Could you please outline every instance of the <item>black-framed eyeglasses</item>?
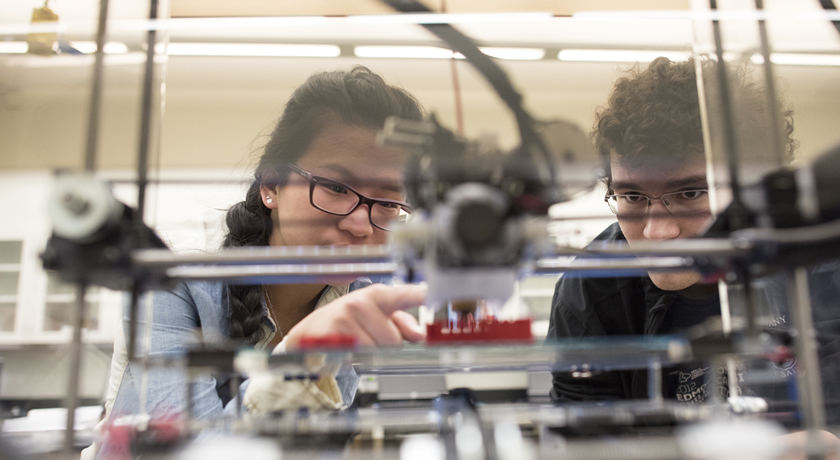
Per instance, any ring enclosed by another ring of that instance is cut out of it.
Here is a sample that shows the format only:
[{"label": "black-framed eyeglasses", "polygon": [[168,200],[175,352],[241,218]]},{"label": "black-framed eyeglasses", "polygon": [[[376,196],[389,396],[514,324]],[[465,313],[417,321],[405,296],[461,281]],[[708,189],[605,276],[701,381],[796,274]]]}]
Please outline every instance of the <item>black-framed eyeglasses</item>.
[{"label": "black-framed eyeglasses", "polygon": [[312,206],[326,213],[341,216],[349,215],[362,205],[368,205],[369,211],[369,220],[372,225],[388,232],[395,222],[408,220],[412,212],[411,206],[404,202],[393,200],[369,198],[356,191],[351,187],[336,181],[312,174],[293,164],[287,164],[290,170],[300,175],[309,181],[310,185],[309,197]]},{"label": "black-framed eyeglasses", "polygon": [[675,216],[692,215],[710,212],[710,205],[708,193],[708,189],[691,189],[667,193],[655,198],[640,193],[620,194],[607,194],[604,198],[613,213],[619,217],[630,218],[638,218],[646,216],[649,212],[654,201],[661,200],[668,211]]}]

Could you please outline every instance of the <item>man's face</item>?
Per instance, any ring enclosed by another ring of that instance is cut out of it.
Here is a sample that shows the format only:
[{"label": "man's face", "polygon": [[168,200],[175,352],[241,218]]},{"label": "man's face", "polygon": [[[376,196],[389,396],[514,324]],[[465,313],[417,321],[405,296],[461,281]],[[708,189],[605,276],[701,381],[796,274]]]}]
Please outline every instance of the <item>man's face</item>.
[{"label": "man's face", "polygon": [[[660,160],[642,161],[632,165],[622,164],[614,151],[611,155],[611,194],[641,194],[654,199],[668,193],[686,191],[690,197],[693,190],[707,188],[705,157],[700,153],[678,161]],[[659,241],[691,237],[698,235],[710,218],[710,212],[692,213],[673,213],[674,209],[668,209],[662,199],[653,200],[647,214],[640,217],[626,217],[618,216],[618,222],[631,247],[638,241]],[[663,290],[674,291],[682,291],[689,296],[705,295],[709,290],[709,286],[700,284],[701,276],[694,270],[674,272],[649,272],[649,276],[656,286]],[[707,199],[707,195],[701,199]]]}]

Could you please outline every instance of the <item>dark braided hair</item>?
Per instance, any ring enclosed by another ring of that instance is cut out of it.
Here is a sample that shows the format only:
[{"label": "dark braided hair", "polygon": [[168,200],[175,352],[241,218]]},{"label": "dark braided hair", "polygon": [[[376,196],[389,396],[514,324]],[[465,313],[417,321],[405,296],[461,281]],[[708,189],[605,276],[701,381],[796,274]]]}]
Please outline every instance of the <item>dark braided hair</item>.
[{"label": "dark braided hair", "polygon": [[[596,121],[591,135],[602,159],[607,185],[610,179],[610,155],[614,150],[622,162],[634,163],[641,159],[660,158],[685,158],[705,151],[694,58],[680,62],[673,62],[664,57],[659,57],[646,66],[637,65],[616,81],[606,107],[599,108],[596,114]],[[764,87],[748,78],[748,69],[741,67],[731,74],[732,93],[738,108],[738,129],[751,138],[741,138],[742,154],[749,149],[745,159],[768,151],[770,134],[764,127],[769,125],[769,113],[766,107],[766,95]],[[720,113],[715,103],[717,92],[715,69],[716,63],[707,57],[698,57],[704,78],[710,114]],[[792,111],[782,109],[782,117],[786,160],[791,159],[798,143],[790,137],[793,130]],[[712,129],[720,129],[720,116],[709,115]]]},{"label": "dark braided hair", "polygon": [[[223,247],[268,246],[272,230],[271,211],[262,203],[260,187],[263,176],[270,172],[276,174],[277,182],[271,185],[284,186],[288,179],[288,169],[283,165],[297,162],[306,152],[313,141],[327,125],[338,120],[349,125],[377,130],[383,127],[385,119],[390,116],[418,120],[423,117],[423,111],[416,99],[405,90],[387,84],[382,77],[362,66],[357,66],[347,71],[333,71],[314,74],[293,92],[266,145],[255,172],[255,177],[246,194],[245,200],[232,206],[226,214],[227,233],[223,243]],[[228,287],[227,298],[230,337],[246,344],[256,344],[261,338],[263,288],[258,285],[232,285]]]}]

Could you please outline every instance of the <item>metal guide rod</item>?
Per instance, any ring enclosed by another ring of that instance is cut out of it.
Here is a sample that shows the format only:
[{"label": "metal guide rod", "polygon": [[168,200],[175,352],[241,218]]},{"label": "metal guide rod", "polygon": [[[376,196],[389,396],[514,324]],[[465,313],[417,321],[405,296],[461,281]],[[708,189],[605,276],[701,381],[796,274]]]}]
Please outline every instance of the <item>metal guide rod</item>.
[{"label": "metal guide rod", "polygon": [[[393,276],[399,268],[396,262],[388,263],[358,264],[260,265],[212,266],[182,266],[170,268],[165,271],[166,278],[173,281],[187,281],[208,280],[244,284],[288,284],[320,282],[364,276]],[[567,272],[629,271],[633,273],[654,270],[690,269],[693,262],[688,258],[671,257],[667,258],[619,259],[602,260],[596,259],[550,259],[537,261],[531,272],[535,274],[552,274]]]},{"label": "metal guide rod", "polygon": [[[743,219],[744,206],[741,194],[740,171],[737,136],[735,132],[735,122],[732,101],[729,84],[729,80],[723,48],[719,16],[715,15],[712,20],[713,31],[717,61],[716,69],[721,102],[721,110],[725,151],[729,173],[729,180],[732,193],[732,225],[736,230],[747,226]],[[718,10],[716,0],[710,0],[710,8],[714,13]]]},{"label": "metal guide rod", "polygon": [[[729,294],[729,285],[723,280],[719,280],[718,285],[719,302],[721,311],[722,332],[728,336],[732,333],[732,321]],[[726,356],[726,362],[727,382],[730,397],[738,395],[737,386],[737,379],[733,376],[737,376],[737,368],[735,360],[732,356]]]},{"label": "metal guide rod", "polygon": [[135,251],[132,255],[132,260],[134,264],[141,267],[170,266],[196,264],[200,265],[204,264],[233,265],[245,263],[256,264],[260,263],[275,264],[280,262],[285,263],[316,263],[320,262],[335,263],[359,263],[386,262],[391,260],[391,253],[386,245],[360,245],[356,246],[266,246],[243,248],[231,248],[215,254],[188,254],[178,255],[168,250],[144,249]]},{"label": "metal guide rod", "polygon": [[[98,143],[98,132],[100,119],[103,84],[104,62],[104,48],[106,35],[109,0],[100,0],[96,39],[97,47],[94,61],[85,156],[85,170],[91,172],[95,171]],[[64,448],[67,453],[73,453],[75,437],[75,411],[78,406],[79,379],[80,379],[82,355],[82,330],[86,313],[86,301],[87,283],[81,282],[78,286],[77,298],[74,310],[73,335],[70,347],[70,365],[68,371],[68,388],[66,405],[67,409],[64,444]]]},{"label": "metal guide rod", "polygon": [[789,284],[790,308],[792,310],[793,324],[797,332],[796,348],[797,368],[796,376],[798,399],[803,418],[804,427],[810,430],[819,430],[825,428],[825,410],[823,398],[823,391],[817,351],[816,331],[814,327],[807,268],[803,267],[796,267],[791,275]]},{"label": "metal guide rod", "polygon": [[[766,24],[765,15],[759,14],[758,24],[760,39],[760,47],[764,62],[763,66],[768,106],[770,110],[772,129],[771,143],[774,157],[778,167],[784,166],[785,162],[784,142],[782,132],[782,121],[780,116],[778,100],[776,96],[775,81],[771,59],[771,51]],[[764,11],[764,0],[755,0],[756,9],[760,13]]]},{"label": "metal guide rod", "polygon": [[756,322],[757,312],[755,301],[752,290],[752,278],[747,267],[743,267],[740,274],[744,291],[744,302],[745,310],[746,330],[750,337],[756,337],[759,333]]},{"label": "metal guide rod", "polygon": [[234,266],[202,266],[180,267],[169,268],[166,272],[167,278],[171,280],[193,281],[202,280],[222,281],[240,284],[287,284],[312,283],[337,279],[351,279],[361,276],[392,276],[398,267],[396,263],[382,263],[376,264],[300,265],[268,265],[250,266],[246,265]]},{"label": "metal guide rod", "polygon": [[[150,141],[151,130],[154,72],[154,63],[156,40],[156,27],[150,27],[147,34],[147,44],[142,91],[138,157],[137,166],[137,184],[138,190],[137,211],[135,215],[135,229],[139,229],[142,225],[144,214],[146,187],[147,183]],[[149,21],[154,24],[158,15],[158,0],[150,0]]]},{"label": "metal guide rod", "polygon": [[662,365],[660,360],[656,357],[651,357],[648,367],[648,399],[655,405],[660,405],[664,402],[662,379]]},{"label": "metal guide rod", "polygon": [[87,290],[87,284],[83,282],[78,285],[77,297],[74,310],[75,315],[73,323],[73,335],[70,347],[70,360],[68,372],[68,388],[66,405],[67,409],[64,446],[66,452],[71,453],[74,447],[75,434],[74,430],[75,426],[75,411],[78,406],[78,401],[79,383],[81,371],[82,351],[82,331],[86,314],[86,303],[85,298]]},{"label": "metal guide rod", "polygon": [[128,338],[127,345],[127,354],[129,362],[134,362],[137,357],[136,348],[137,328],[139,303],[139,299],[141,291],[140,283],[134,282],[132,286],[130,298]]},{"label": "metal guide rod", "polygon": [[[366,245],[364,246],[304,246],[233,248],[213,254],[175,254],[168,250],[152,249],[139,249],[132,252],[132,262],[138,268],[161,268],[190,265],[240,265],[309,264],[380,263],[393,261],[393,251],[388,245]],[[659,256],[685,257],[700,256],[739,256],[746,255],[752,247],[748,244],[730,239],[685,239],[677,241],[667,241],[646,243],[642,242],[635,243],[632,248],[626,244],[599,244],[583,249],[558,246],[550,252],[555,256]]]},{"label": "metal guide rod", "polygon": [[[147,231],[143,223],[148,170],[150,140],[152,112],[152,93],[154,77],[154,62],[156,42],[156,28],[150,27],[148,31],[142,95],[137,170],[137,186],[138,190],[137,209],[133,217],[132,228],[134,238],[139,242],[143,240],[143,233]],[[127,352],[129,361],[134,361],[136,357],[136,325],[139,294],[141,289],[140,281],[135,280],[133,284],[130,307],[129,341],[127,345]],[[158,0],[150,0],[149,15],[149,22],[154,24],[158,15]]]},{"label": "metal guide rod", "polygon": [[109,0],[100,0],[98,24],[96,41],[97,45],[94,62],[87,134],[85,160],[85,170],[92,172],[96,169],[96,162],[98,146],[98,134],[101,109],[101,102],[103,87],[104,59],[104,51],[107,23]]},{"label": "metal guide rod", "polygon": [[536,261],[534,271],[538,273],[581,272],[604,270],[653,270],[684,269],[693,267],[693,262],[690,258],[674,257],[665,257],[663,258],[633,258],[611,259],[541,259]]}]

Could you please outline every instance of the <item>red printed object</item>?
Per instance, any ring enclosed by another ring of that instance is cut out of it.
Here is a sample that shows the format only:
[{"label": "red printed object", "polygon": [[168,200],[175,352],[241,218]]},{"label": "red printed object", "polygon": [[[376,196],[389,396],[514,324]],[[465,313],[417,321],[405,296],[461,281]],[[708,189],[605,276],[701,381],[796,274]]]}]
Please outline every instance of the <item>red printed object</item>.
[{"label": "red printed object", "polygon": [[327,349],[331,350],[354,349],[358,345],[358,341],[357,337],[353,336],[338,334],[332,334],[328,335],[316,337],[309,336],[301,338],[297,347],[301,350],[312,350]]},{"label": "red printed object", "polygon": [[475,321],[471,316],[466,319],[453,324],[445,321],[439,321],[427,326],[426,342],[430,344],[441,343],[488,342],[533,342],[533,337],[531,331],[531,319],[508,321],[498,321],[494,319]]},{"label": "red printed object", "polygon": [[129,460],[133,459],[132,452],[157,451],[173,448],[181,441],[185,439],[185,435],[183,423],[177,416],[168,416],[148,421],[146,429],[142,431],[137,430],[136,420],[119,420],[106,426],[105,432],[109,439],[110,448],[109,453],[110,458],[121,460]]}]

